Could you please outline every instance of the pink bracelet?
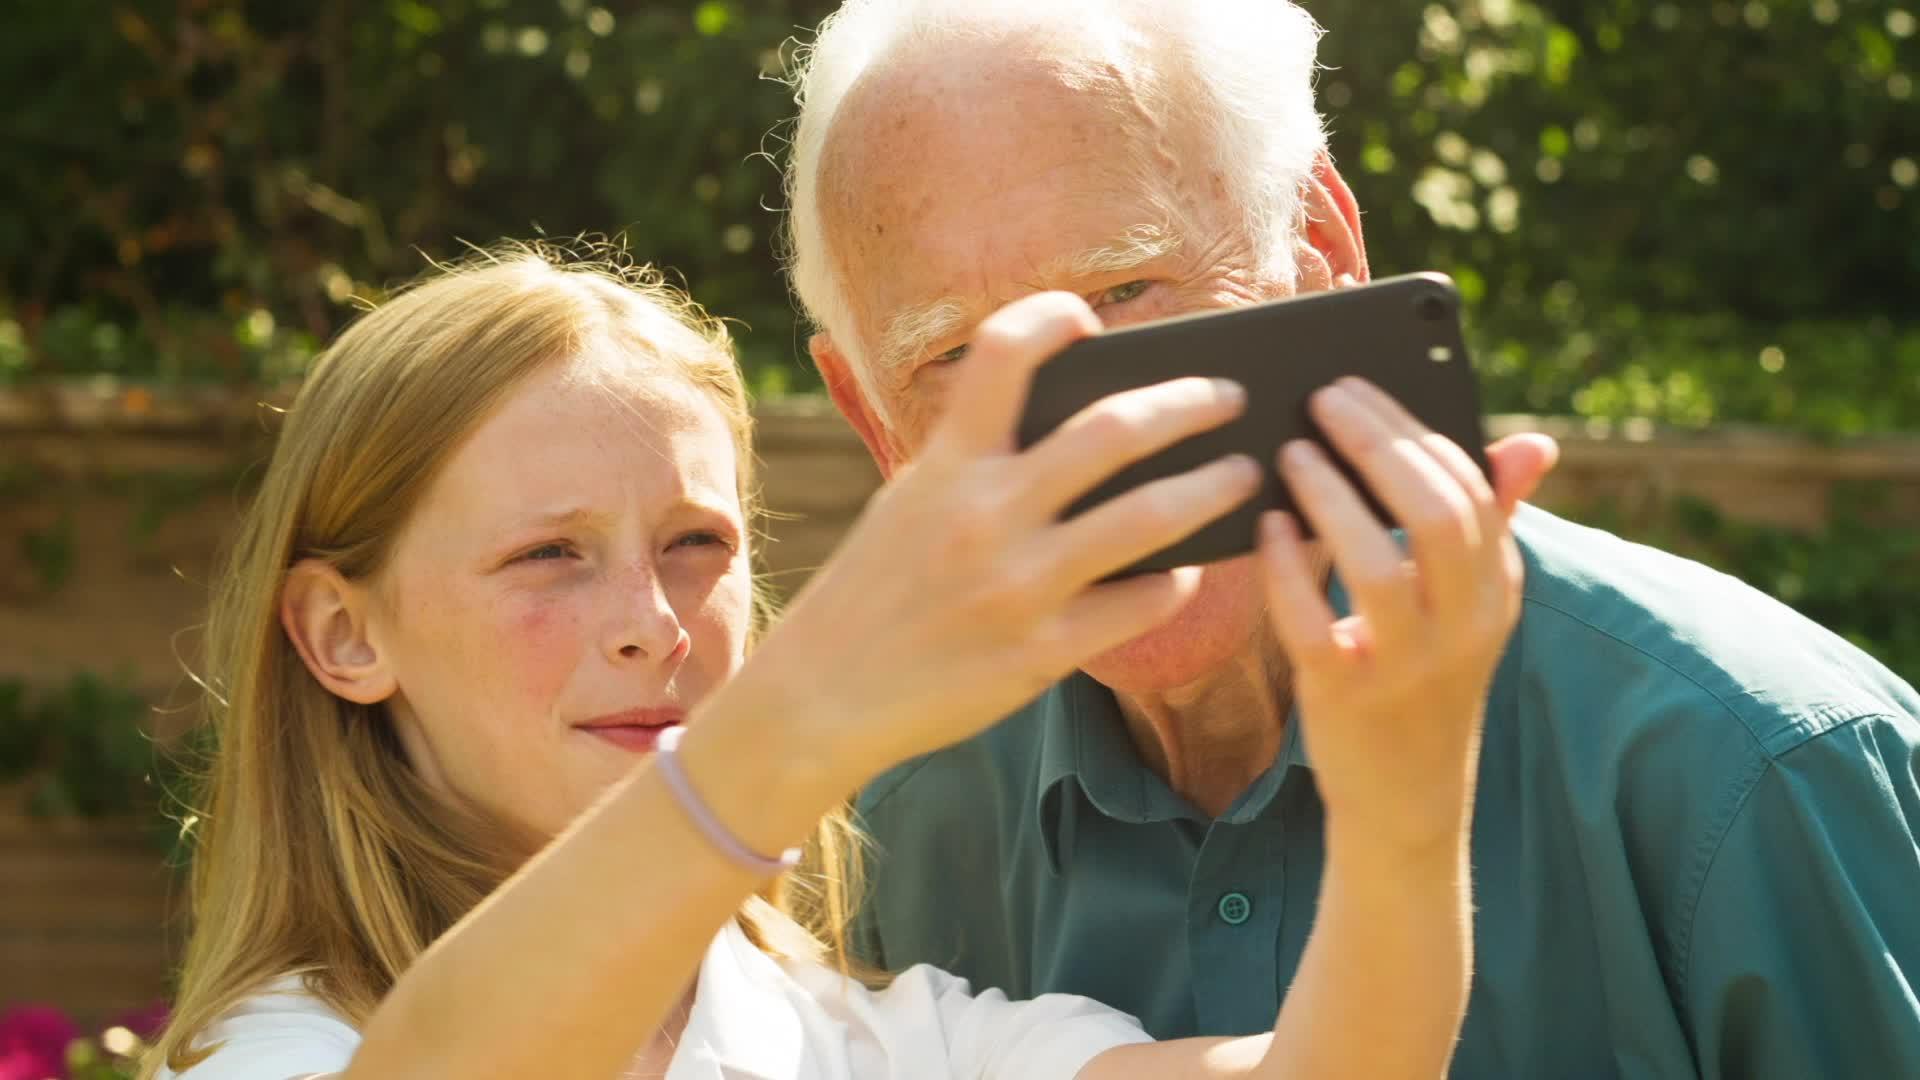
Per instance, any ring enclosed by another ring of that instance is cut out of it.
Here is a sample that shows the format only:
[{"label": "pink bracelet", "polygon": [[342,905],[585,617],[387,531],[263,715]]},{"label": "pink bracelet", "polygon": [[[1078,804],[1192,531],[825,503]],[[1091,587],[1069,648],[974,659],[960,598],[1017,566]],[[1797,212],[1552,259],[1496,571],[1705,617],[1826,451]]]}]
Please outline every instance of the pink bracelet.
[{"label": "pink bracelet", "polygon": [[777,875],[795,867],[801,859],[801,849],[788,848],[775,859],[757,853],[740,840],[726,825],[719,820],[693,790],[677,760],[676,751],[686,729],[682,727],[671,727],[661,733],[656,743],[656,767],[681,808],[718,851],[740,867],[761,876]]}]

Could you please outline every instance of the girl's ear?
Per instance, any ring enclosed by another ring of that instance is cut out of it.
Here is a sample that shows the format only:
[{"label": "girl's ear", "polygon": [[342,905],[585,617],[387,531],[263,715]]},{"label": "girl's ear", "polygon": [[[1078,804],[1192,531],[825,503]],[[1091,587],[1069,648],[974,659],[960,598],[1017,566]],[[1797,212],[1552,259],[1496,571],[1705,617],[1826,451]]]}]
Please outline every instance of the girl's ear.
[{"label": "girl's ear", "polygon": [[369,590],[345,578],[336,568],[319,559],[305,559],[294,566],[288,574],[279,609],[282,626],[314,678],[335,695],[357,704],[373,704],[389,699],[397,691],[397,679],[369,628]]}]

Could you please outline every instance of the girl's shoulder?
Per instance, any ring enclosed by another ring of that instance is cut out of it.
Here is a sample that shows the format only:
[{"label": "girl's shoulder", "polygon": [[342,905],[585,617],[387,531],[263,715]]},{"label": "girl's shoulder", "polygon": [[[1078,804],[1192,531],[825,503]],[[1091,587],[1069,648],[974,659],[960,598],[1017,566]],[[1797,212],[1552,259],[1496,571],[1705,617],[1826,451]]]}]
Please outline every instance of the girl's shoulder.
[{"label": "girl's shoulder", "polygon": [[1117,1046],[1150,1041],[1133,1018],[1087,998],[1057,994],[1016,1002],[997,989],[974,990],[966,978],[923,964],[897,974],[877,990],[812,961],[769,959],[735,931],[723,935],[703,968],[694,1013],[701,1014],[700,994],[721,990],[724,1004],[688,1030],[736,1054],[755,1043],[748,1062],[764,1075],[811,1076],[831,1080],[921,1080],[932,1077],[954,1078],[1070,1080],[1097,1054]]},{"label": "girl's shoulder", "polygon": [[344,1070],[360,1040],[357,1030],[339,1013],[309,990],[302,975],[288,975],[273,980],[238,1002],[194,1041],[195,1048],[211,1048],[211,1054],[179,1074],[162,1067],[154,1080],[286,1080]]}]

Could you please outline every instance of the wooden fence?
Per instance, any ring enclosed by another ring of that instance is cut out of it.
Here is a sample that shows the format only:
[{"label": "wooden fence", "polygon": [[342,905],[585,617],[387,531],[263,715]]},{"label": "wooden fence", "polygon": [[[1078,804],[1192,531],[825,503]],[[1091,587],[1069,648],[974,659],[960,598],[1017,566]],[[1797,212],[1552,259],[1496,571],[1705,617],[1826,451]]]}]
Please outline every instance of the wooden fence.
[{"label": "wooden fence", "polygon": [[[135,389],[68,387],[33,395],[0,393],[0,676],[44,684],[80,670],[123,673],[163,703],[185,704],[192,690],[179,658],[193,656],[193,633],[217,550],[235,518],[246,472],[264,460],[270,436],[253,399],[218,395],[160,400]],[[0,1007],[17,1000],[49,1000],[93,1019],[159,997],[178,921],[169,919],[175,887],[152,842],[127,826],[32,823],[11,809],[0,809]],[[1563,462],[1539,502],[1576,515],[1603,504],[1627,515],[1677,495],[1695,495],[1736,518],[1811,529],[1825,522],[1836,485],[1857,479],[1883,483],[1892,492],[1896,519],[1920,528],[1920,439],[1891,439],[1827,446],[1768,432],[1725,431],[1688,435],[1501,416],[1494,433],[1527,428],[1550,431],[1563,442]],[[765,405],[759,412],[759,446],[771,514],[761,560],[779,587],[790,590],[823,561],[879,481],[859,441],[823,403],[802,400]]]}]

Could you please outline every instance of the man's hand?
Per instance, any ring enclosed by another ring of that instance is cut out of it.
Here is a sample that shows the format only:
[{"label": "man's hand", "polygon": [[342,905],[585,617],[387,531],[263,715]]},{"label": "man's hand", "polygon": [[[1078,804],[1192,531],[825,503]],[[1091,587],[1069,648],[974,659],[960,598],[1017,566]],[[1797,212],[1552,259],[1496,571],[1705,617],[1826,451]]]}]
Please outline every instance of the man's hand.
[{"label": "man's hand", "polygon": [[1483,713],[1492,675],[1518,615],[1523,565],[1507,524],[1516,505],[1532,493],[1557,458],[1556,444],[1544,436],[1515,436],[1488,449],[1497,479],[1492,486],[1461,448],[1426,428],[1389,397],[1364,380],[1346,379],[1315,394],[1311,412],[1334,445],[1400,522],[1406,537],[1405,550],[1316,446],[1302,440],[1282,449],[1279,465],[1297,506],[1311,523],[1353,601],[1353,615],[1335,618],[1298,528],[1284,512],[1265,515],[1260,550],[1272,620],[1292,664],[1294,688],[1327,814],[1331,843],[1349,835],[1388,853],[1460,855],[1469,829]]}]

